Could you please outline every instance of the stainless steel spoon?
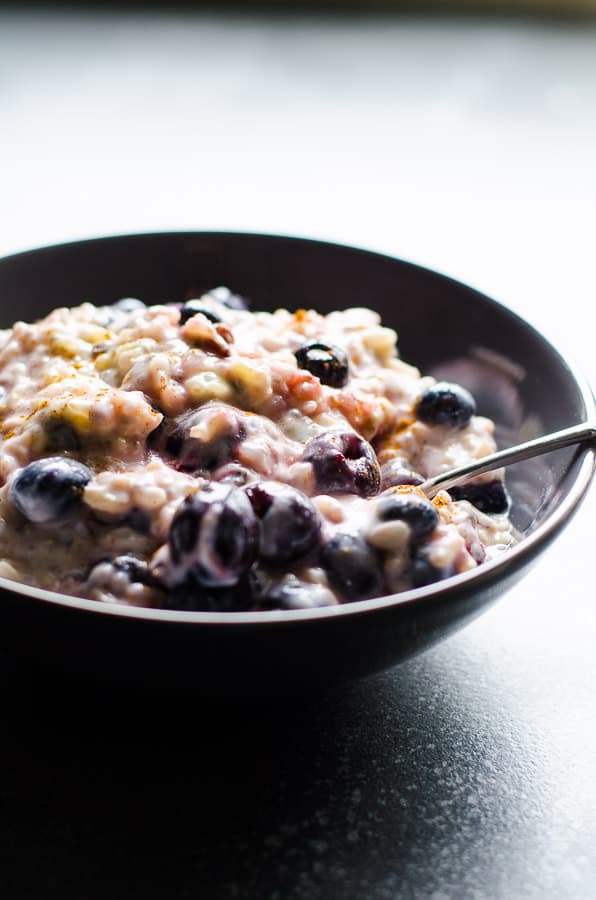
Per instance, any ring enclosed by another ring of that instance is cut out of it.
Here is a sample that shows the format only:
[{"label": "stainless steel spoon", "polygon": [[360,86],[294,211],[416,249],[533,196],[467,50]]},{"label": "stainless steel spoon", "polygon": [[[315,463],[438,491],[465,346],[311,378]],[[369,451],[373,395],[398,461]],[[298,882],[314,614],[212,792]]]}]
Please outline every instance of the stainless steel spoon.
[{"label": "stainless steel spoon", "polygon": [[559,448],[573,444],[596,439],[596,422],[585,422],[556,432],[551,433],[494,453],[465,465],[439,474],[428,479],[418,486],[430,497],[434,496],[440,489],[447,489],[472,477],[495,470],[503,466],[534,457]]}]

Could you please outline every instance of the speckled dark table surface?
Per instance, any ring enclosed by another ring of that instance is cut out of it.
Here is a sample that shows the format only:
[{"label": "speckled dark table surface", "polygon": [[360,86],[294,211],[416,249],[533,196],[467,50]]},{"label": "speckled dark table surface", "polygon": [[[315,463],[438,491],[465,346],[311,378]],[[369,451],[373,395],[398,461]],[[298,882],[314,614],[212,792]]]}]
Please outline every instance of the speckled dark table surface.
[{"label": "speckled dark table surface", "polygon": [[[585,23],[394,19],[273,18],[55,12],[0,11],[0,252],[101,233],[198,227],[294,232],[376,247],[448,272],[505,301],[545,330],[596,381],[592,331],[586,327],[594,297],[593,249],[596,190],[596,29]],[[0,742],[0,894],[7,900],[98,900],[141,897],[270,900],[535,900],[596,897],[596,614],[592,562],[594,499],[591,495],[561,538],[520,585],[479,620],[428,653],[374,679],[304,703],[285,698],[257,709],[208,709],[200,699],[171,702],[81,692],[81,685],[29,684],[19,667],[2,660],[2,736]]]}]

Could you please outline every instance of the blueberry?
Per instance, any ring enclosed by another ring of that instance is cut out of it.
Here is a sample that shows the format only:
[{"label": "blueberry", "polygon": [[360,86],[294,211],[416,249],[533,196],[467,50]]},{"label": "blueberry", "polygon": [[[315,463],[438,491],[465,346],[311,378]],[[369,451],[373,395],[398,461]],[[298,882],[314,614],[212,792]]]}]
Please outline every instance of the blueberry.
[{"label": "blueberry", "polygon": [[278,609],[287,610],[316,608],[326,606],[332,603],[330,592],[319,585],[291,582],[289,583],[281,583],[272,588],[261,601],[260,608],[269,610]]},{"label": "blueberry", "polygon": [[131,529],[141,534],[149,534],[151,526],[151,515],[146,511],[135,506],[126,517],[123,523]]},{"label": "blueberry", "polygon": [[469,391],[459,385],[447,382],[438,382],[423,393],[416,404],[414,412],[418,419],[430,425],[445,425],[461,428],[467,426],[476,411],[476,405],[473,397]]},{"label": "blueberry", "polygon": [[202,611],[219,612],[242,611],[254,609],[258,596],[249,573],[243,576],[236,585],[224,587],[208,587],[201,583],[191,571],[183,581],[173,587],[167,592],[164,602],[165,608],[187,611]]},{"label": "blueberry", "polygon": [[230,309],[241,310],[247,310],[250,304],[247,299],[239,295],[233,293],[226,287],[221,286],[213,289],[208,292],[208,296],[212,298]]},{"label": "blueberry", "polygon": [[127,313],[133,312],[145,308],[145,303],[139,299],[130,297],[126,297],[116,301],[113,305],[114,307],[122,312]]},{"label": "blueberry", "polygon": [[318,378],[322,384],[336,388],[342,388],[346,383],[349,376],[349,366],[347,354],[340,348],[320,342],[311,342],[304,345],[294,352],[299,368],[305,369]]},{"label": "blueberry", "polygon": [[247,496],[242,490],[217,483],[211,483],[203,489],[187,497],[176,512],[170,528],[169,539],[170,556],[176,570],[183,576],[176,580],[181,581],[190,572],[196,580],[206,587],[225,587],[237,584],[255,559],[258,548],[258,522]]},{"label": "blueberry", "polygon": [[219,413],[223,407],[213,405],[190,411],[175,419],[163,422],[149,436],[148,442],[151,447],[165,452],[166,456],[170,457],[174,468],[182,472],[196,473],[202,470],[211,471],[230,461],[237,445],[245,436],[244,427],[240,419],[231,408],[226,409],[227,426],[219,432],[216,438],[210,441],[203,441],[190,435],[192,427],[206,422],[208,418]]},{"label": "blueberry", "polygon": [[453,500],[467,500],[483,513],[492,514],[507,513],[511,503],[509,495],[504,484],[501,480],[496,479],[489,482],[474,483],[450,488],[449,493]]},{"label": "blueberry", "polygon": [[384,587],[381,561],[377,553],[361,536],[347,533],[337,533],[321,547],[319,559],[327,574],[330,584],[344,600],[353,601],[381,595]]},{"label": "blueberry", "polygon": [[413,555],[411,563],[410,575],[413,588],[422,587],[431,584],[449,577],[455,573],[452,569],[440,568],[434,565],[430,560],[427,553],[419,552]]},{"label": "blueberry", "polygon": [[199,299],[191,299],[184,304],[180,311],[180,317],[179,324],[182,325],[192,317],[199,313],[206,317],[208,320],[214,324],[220,323],[222,321],[220,317],[207,308]]},{"label": "blueberry", "polygon": [[92,470],[76,460],[65,457],[50,457],[30,463],[17,474],[10,487],[9,498],[13,505],[26,519],[37,524],[55,522],[73,515],[82,508],[82,492],[93,476]]},{"label": "blueberry", "polygon": [[354,432],[331,431],[322,434],[307,443],[301,459],[312,464],[317,488],[320,492],[331,493],[353,493],[362,496],[370,496],[379,492],[381,477],[380,468],[376,455],[371,445]]},{"label": "blueberry", "polygon": [[150,586],[158,586],[159,582],[151,573],[146,562],[131,555],[122,555],[112,558],[104,558],[95,563],[88,576],[88,580],[96,581],[100,580],[105,583],[106,579],[115,574],[124,574],[130,584],[135,583]]},{"label": "blueberry", "polygon": [[254,511],[260,521],[260,535],[259,558],[268,563],[281,564],[293,561],[303,556],[312,550],[318,542],[321,528],[321,519],[317,510],[310,500],[298,490],[288,485],[276,482],[261,482],[249,485],[245,490]]},{"label": "blueberry", "polygon": [[81,446],[81,439],[75,428],[69,422],[50,416],[44,422],[45,441],[46,449],[53,452],[60,451],[73,451],[80,450]]},{"label": "blueberry", "polygon": [[410,529],[411,542],[420,542],[430,535],[439,523],[439,513],[432,502],[416,493],[407,491],[403,493],[399,492],[392,492],[380,498],[376,511],[379,521],[386,521],[399,520],[406,523]]},{"label": "blueberry", "polygon": [[[146,440],[149,448],[157,450],[162,450],[167,437],[173,428],[176,420],[167,419],[164,415],[162,418],[158,425],[149,433]],[[159,410],[154,408],[156,412],[160,412]],[[146,399],[149,401],[149,399],[146,395]]]},{"label": "blueberry", "polygon": [[398,457],[395,457],[382,465],[381,470],[381,485],[383,490],[392,487],[402,485],[419,485],[424,482],[424,478],[416,472],[411,469],[406,461]]}]

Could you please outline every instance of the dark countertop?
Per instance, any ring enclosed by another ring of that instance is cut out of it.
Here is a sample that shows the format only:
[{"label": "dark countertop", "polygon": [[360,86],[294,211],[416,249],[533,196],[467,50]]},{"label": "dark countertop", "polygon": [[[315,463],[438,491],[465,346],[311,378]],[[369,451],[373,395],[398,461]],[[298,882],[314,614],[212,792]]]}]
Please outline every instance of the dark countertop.
[{"label": "dark countertop", "polygon": [[[596,737],[593,695],[595,612],[578,593],[553,602],[539,593],[538,569],[485,616],[438,647],[392,671],[322,697],[299,700],[283,697],[259,707],[211,707],[193,697],[168,700],[113,696],[15,680],[5,693],[1,775],[3,896],[14,898],[69,897],[268,898],[355,898],[529,898],[594,896],[596,863],[594,804],[596,796]],[[555,588],[563,588],[564,572],[551,572]]]},{"label": "dark countertop", "polygon": [[[596,380],[592,331],[581,326],[594,294],[596,30],[585,23],[398,19],[268,18],[36,12],[0,12],[0,197],[0,252],[105,232],[204,227],[294,232],[374,246],[451,273],[506,301],[541,327]],[[17,665],[3,661],[3,725],[0,749],[0,891],[7,900],[141,897],[272,900],[483,900],[593,898],[596,894],[596,609],[591,566],[594,500],[591,495],[563,535],[529,575],[485,616],[431,651],[381,676],[305,702],[283,697],[260,707],[210,709],[197,697],[171,701],[81,692],[81,685],[29,684]]]}]

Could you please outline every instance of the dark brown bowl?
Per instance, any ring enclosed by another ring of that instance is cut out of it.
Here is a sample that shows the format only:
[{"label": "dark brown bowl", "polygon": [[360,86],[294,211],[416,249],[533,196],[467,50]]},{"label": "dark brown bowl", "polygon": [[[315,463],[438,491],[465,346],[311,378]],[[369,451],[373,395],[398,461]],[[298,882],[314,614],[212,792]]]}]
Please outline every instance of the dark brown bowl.
[{"label": "dark brown bowl", "polygon": [[[425,371],[454,378],[474,390],[480,412],[494,418],[501,445],[594,418],[594,400],[587,385],[551,345],[524,320],[471,288],[428,270],[393,258],[354,248],[296,238],[234,233],[172,233],[111,237],[34,250],[0,260],[1,326],[10,326],[15,318],[34,320],[56,307],[88,301],[107,304],[127,295],[149,302],[176,301],[222,284],[253,299],[253,308],[312,307],[324,312],[355,305],[374,307],[399,334],[400,356]],[[384,669],[427,647],[466,623],[518,580],[564,526],[588,489],[595,467],[595,451],[586,445],[559,451],[510,469],[507,482],[513,499],[513,520],[523,539],[498,560],[438,584],[379,599],[311,611],[239,613],[192,613],[136,609],[71,598],[0,579],[0,647],[35,667],[122,685],[190,689],[212,696],[254,695],[324,686]]]}]

